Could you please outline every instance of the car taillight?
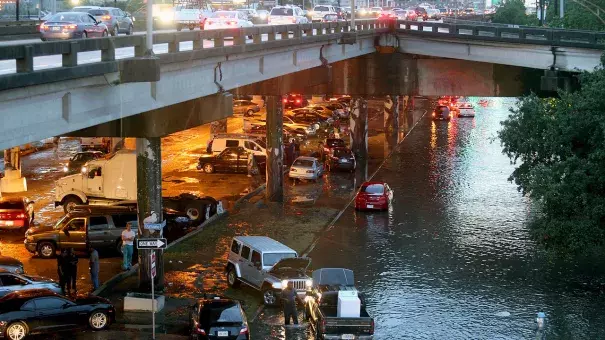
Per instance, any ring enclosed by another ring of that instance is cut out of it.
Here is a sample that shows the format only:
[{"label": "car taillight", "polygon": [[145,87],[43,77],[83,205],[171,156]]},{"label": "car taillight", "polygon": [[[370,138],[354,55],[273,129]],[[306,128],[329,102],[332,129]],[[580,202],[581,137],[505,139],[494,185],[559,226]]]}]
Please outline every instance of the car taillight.
[{"label": "car taillight", "polygon": [[235,21],[228,21],[227,24],[230,25],[235,25],[238,23]]},{"label": "car taillight", "polygon": [[312,170],[307,170],[306,173],[314,173],[314,171]]},{"label": "car taillight", "polygon": [[283,99],[283,103],[287,103],[289,101],[287,99]]},{"label": "car taillight", "polygon": [[23,219],[26,217],[25,214],[21,213],[17,215],[16,218]]},{"label": "car taillight", "polygon": [[245,327],[240,330],[240,334],[248,334],[248,329],[249,328]]},{"label": "car taillight", "polygon": [[104,15],[103,17],[102,15],[102,20],[111,20],[111,16],[109,15]]},{"label": "car taillight", "polygon": [[300,99],[296,99],[296,103],[300,103],[302,101]]},{"label": "car taillight", "polygon": [[40,27],[40,31],[44,31],[48,30],[48,26],[44,24],[41,24]]},{"label": "car taillight", "polygon": [[203,329],[199,328],[196,327],[194,330],[195,333],[201,335],[206,335],[206,333]]},{"label": "car taillight", "polygon": [[64,29],[73,30],[77,28],[77,25],[71,24],[73,25],[70,25],[64,26]]},{"label": "car taillight", "polygon": [[297,170],[293,168],[289,170],[292,172],[297,172]]},{"label": "car taillight", "polygon": [[211,20],[209,20],[208,19],[207,24],[210,24],[208,25],[215,23]]},{"label": "car taillight", "polygon": [[372,318],[371,322],[370,335],[373,335],[374,334],[375,326],[374,320]]}]

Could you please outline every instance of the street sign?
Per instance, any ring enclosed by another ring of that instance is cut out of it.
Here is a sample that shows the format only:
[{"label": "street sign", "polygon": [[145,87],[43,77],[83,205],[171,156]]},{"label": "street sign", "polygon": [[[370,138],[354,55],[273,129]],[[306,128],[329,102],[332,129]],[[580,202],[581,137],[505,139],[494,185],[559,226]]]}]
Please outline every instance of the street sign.
[{"label": "street sign", "polygon": [[155,252],[152,251],[151,256],[151,277],[152,279],[156,277],[156,267],[155,256]]},{"label": "street sign", "polygon": [[162,230],[166,225],[166,220],[162,221],[164,222],[158,223],[144,223],[144,229],[149,230],[155,230],[153,231]]},{"label": "street sign", "polygon": [[137,239],[137,249],[165,249],[167,246],[167,240],[164,238],[149,238],[147,239]]}]

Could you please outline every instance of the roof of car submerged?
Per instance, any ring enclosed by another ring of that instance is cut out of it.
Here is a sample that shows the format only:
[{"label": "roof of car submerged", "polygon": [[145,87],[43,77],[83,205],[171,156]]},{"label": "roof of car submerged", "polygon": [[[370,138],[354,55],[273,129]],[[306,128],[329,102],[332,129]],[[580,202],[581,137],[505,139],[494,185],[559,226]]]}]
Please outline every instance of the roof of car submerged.
[{"label": "roof of car submerged", "polygon": [[283,252],[292,253],[296,253],[296,251],[277,241],[265,236],[237,236],[233,238],[250,246],[253,248],[264,253],[285,253]]}]

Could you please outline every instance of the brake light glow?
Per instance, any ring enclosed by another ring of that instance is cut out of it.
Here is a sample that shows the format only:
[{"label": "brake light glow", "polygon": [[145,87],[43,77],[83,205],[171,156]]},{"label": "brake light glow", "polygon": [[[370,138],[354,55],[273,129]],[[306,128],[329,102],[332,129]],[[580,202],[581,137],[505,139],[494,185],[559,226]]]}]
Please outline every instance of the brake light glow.
[{"label": "brake light glow", "polygon": [[71,30],[73,30],[77,28],[77,25],[73,24],[65,26],[64,25],[64,29]]},{"label": "brake light glow", "polygon": [[228,20],[227,25],[236,25],[237,23],[237,21],[229,21]]},{"label": "brake light glow", "polygon": [[249,328],[245,327],[240,330],[240,334],[248,334],[248,329]]},{"label": "brake light glow", "polygon": [[302,101],[300,99],[296,99],[296,103],[300,103]]},{"label": "brake light glow", "polygon": [[104,15],[103,17],[102,15],[102,20],[111,20],[111,16],[109,15]]},{"label": "brake light glow", "polygon": [[198,334],[202,335],[206,335],[205,331],[203,329],[199,328],[196,327],[194,330],[195,333]]},{"label": "brake light glow", "polygon": [[40,31],[44,31],[48,30],[49,27],[45,24],[44,23],[40,25]]},{"label": "brake light glow", "polygon": [[213,24],[214,22],[212,20],[208,20],[207,23],[209,25]]},{"label": "brake light glow", "polygon": [[25,214],[21,213],[17,215],[16,218],[24,219],[26,217]]},{"label": "brake light glow", "polygon": [[283,103],[287,103],[289,101],[287,99],[283,99]]}]

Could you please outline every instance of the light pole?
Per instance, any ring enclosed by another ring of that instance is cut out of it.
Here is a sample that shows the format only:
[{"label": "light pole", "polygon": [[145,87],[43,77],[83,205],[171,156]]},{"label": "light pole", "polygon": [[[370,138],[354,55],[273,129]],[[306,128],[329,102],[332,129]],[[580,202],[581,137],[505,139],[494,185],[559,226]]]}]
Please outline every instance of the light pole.
[{"label": "light pole", "polygon": [[153,54],[153,8],[153,4],[152,0],[146,0],[146,8],[147,12],[146,21],[147,19],[146,26],[146,50],[147,48],[146,55],[148,56],[152,56]]},{"label": "light pole", "polygon": [[355,4],[355,0],[351,0],[351,12],[350,31],[356,31],[355,20],[355,13],[356,9]]}]

